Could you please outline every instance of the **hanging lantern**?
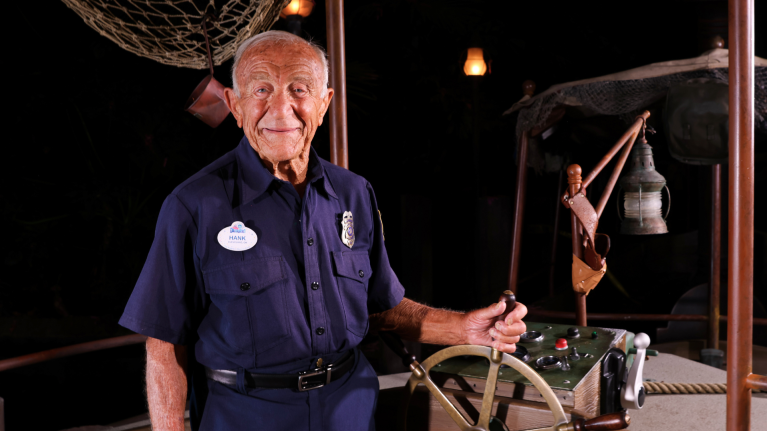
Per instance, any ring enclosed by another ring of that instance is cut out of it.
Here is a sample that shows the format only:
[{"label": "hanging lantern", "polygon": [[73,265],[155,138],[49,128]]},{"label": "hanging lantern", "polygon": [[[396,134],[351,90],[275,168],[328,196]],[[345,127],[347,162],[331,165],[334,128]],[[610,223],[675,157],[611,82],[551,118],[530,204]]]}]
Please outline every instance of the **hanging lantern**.
[{"label": "hanging lantern", "polygon": [[282,11],[279,16],[284,19],[288,18],[289,16],[293,16],[297,15],[303,18],[308,17],[311,13],[315,4],[313,0],[292,0]]},{"label": "hanging lantern", "polygon": [[484,60],[482,48],[469,48],[467,58],[464,67],[464,71],[467,76],[479,76],[484,75],[487,69],[487,66]]},{"label": "hanging lantern", "polygon": [[625,218],[621,221],[620,234],[643,235],[668,233],[665,218],[662,214],[662,205],[661,194],[663,187],[668,191],[665,178],[655,170],[655,166],[652,154],[652,147],[648,145],[646,140],[643,136],[633,148],[630,156],[631,160],[629,172],[620,181],[620,185],[624,192],[624,200]]},{"label": "hanging lantern", "polygon": [[218,127],[228,115],[230,111],[225,101],[224,92],[224,86],[214,78],[214,65],[211,52],[207,26],[208,21],[216,22],[219,19],[214,15],[210,13],[206,13],[203,18],[202,28],[206,44],[209,70],[210,74],[201,81],[187,100],[183,108],[192,114],[197,118],[214,128]]},{"label": "hanging lantern", "polygon": [[212,74],[202,80],[195,89],[184,105],[184,109],[211,127],[216,128],[226,119],[230,112],[224,97],[224,86],[214,78]]}]

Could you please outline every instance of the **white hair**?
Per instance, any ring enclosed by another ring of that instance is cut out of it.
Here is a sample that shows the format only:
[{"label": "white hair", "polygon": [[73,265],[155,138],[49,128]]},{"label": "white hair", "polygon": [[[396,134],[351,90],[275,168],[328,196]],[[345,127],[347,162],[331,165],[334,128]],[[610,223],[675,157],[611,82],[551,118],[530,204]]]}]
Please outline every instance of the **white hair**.
[{"label": "white hair", "polygon": [[312,48],[316,54],[322,67],[323,77],[321,97],[325,97],[327,93],[329,72],[328,67],[327,55],[323,47],[312,41],[308,41],[300,37],[288,32],[276,30],[272,30],[258,34],[247,39],[239,46],[235,54],[232,69],[232,77],[233,89],[239,98],[240,93],[236,75],[236,71],[242,56],[247,50],[259,44],[266,43],[275,43],[284,45],[300,44],[304,44]]}]

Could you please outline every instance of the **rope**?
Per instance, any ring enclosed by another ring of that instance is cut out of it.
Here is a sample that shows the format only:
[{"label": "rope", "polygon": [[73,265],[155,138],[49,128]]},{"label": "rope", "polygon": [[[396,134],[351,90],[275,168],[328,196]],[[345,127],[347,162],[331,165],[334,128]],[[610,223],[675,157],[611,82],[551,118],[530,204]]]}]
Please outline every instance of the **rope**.
[{"label": "rope", "polygon": [[655,382],[645,382],[643,383],[646,393],[651,394],[725,394],[727,385],[723,383],[677,383]]},{"label": "rope", "polygon": [[268,30],[279,17],[279,13],[287,4],[289,0],[61,0],[82,18],[86,24],[127,51],[168,65],[198,69],[205,69],[209,67],[206,44],[202,32],[202,25],[206,12],[215,11],[218,21],[208,21],[208,33],[214,65],[219,65],[232,57],[240,43],[251,36]]}]

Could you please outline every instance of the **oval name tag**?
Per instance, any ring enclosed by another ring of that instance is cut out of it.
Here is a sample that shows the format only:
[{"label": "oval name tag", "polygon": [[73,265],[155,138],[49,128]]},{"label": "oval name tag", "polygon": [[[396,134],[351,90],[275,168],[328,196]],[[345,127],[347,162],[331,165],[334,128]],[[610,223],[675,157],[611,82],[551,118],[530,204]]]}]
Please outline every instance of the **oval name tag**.
[{"label": "oval name tag", "polygon": [[217,237],[219,244],[226,249],[234,251],[241,251],[248,250],[257,244],[257,236],[255,232],[247,227],[241,221],[235,221],[232,225],[225,228],[220,231]]}]

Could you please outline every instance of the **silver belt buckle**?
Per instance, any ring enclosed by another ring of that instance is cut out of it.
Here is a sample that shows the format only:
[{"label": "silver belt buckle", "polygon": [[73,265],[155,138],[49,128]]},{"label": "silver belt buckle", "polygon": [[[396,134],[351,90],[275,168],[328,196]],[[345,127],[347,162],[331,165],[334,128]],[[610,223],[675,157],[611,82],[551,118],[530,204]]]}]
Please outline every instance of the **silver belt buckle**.
[{"label": "silver belt buckle", "polygon": [[331,375],[333,364],[329,364],[326,366],[310,370],[299,372],[298,379],[298,390],[302,392],[320,388],[330,383],[331,381]]}]

